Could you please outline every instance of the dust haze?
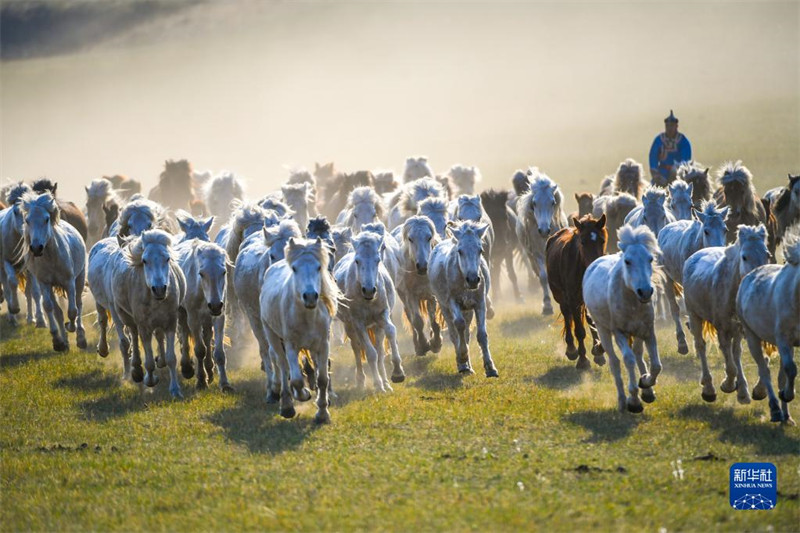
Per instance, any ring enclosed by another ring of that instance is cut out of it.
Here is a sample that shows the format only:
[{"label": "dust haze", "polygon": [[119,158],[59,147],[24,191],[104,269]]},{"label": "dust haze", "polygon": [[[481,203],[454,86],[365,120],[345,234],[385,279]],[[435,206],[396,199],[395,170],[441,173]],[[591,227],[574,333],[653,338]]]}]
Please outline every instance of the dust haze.
[{"label": "dust haze", "polygon": [[[505,186],[516,168],[536,164],[571,192],[597,188],[597,183],[628,155],[645,162],[650,144],[672,107],[693,144],[695,158],[709,165],[740,158],[753,170],[759,190],[783,183],[787,173],[800,171],[800,10],[798,2],[708,3],[466,3],[256,2],[168,2],[169,8],[111,26],[71,24],[68,39],[16,43],[0,64],[2,95],[2,178],[18,180],[47,176],[59,181],[61,195],[83,202],[83,184],[104,174],[123,173],[154,186],[165,159],[188,158],[197,169],[233,170],[247,179],[250,194],[261,194],[277,187],[286,178],[286,168],[333,160],[341,169],[401,168],[406,155],[426,154],[438,172],[457,162],[480,166],[486,186]],[[55,2],[39,4],[56,10],[81,4]],[[131,9],[132,2],[112,2],[109,9]],[[13,3],[19,13],[30,5]]]}]

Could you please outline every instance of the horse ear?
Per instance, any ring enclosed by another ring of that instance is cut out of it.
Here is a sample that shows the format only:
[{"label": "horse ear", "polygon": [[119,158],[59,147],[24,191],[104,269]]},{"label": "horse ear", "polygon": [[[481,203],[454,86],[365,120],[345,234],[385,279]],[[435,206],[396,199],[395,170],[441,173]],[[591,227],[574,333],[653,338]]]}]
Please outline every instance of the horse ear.
[{"label": "horse ear", "polygon": [[288,245],[290,249],[295,249],[297,246],[297,244],[294,237],[290,237],[289,242],[288,240]]},{"label": "horse ear", "polygon": [[729,212],[729,206],[727,206],[721,210],[720,213],[723,220],[725,220],[726,219]]},{"label": "horse ear", "polygon": [[53,186],[52,193],[55,198],[58,183],[57,182],[53,184]]},{"label": "horse ear", "polygon": [[319,171],[320,170],[320,166],[318,162],[315,161],[314,166],[315,164],[315,172]]},{"label": "horse ear", "polygon": [[698,210],[693,206],[692,205],[691,210],[693,218],[698,220],[702,222],[700,223],[705,223],[706,217],[706,215],[702,212]]},{"label": "horse ear", "polygon": [[760,238],[765,239],[767,238],[767,230],[764,224],[759,224],[756,231]]},{"label": "horse ear", "polygon": [[580,230],[582,228],[581,223],[577,217],[573,216],[572,215],[571,219],[574,226]]},{"label": "horse ear", "polygon": [[117,235],[117,242],[119,247],[122,248],[126,245],[126,240],[122,235],[118,234]]},{"label": "horse ear", "polygon": [[597,228],[601,228],[605,227],[607,219],[605,213],[603,213],[597,221],[596,226]]},{"label": "horse ear", "polygon": [[[89,187],[87,186],[84,187],[87,194],[88,196],[89,191]],[[790,176],[791,178],[791,175]]]},{"label": "horse ear", "polygon": [[688,187],[689,195],[691,196],[693,193],[693,183],[690,182]]},{"label": "horse ear", "polygon": [[703,172],[704,175],[707,176],[708,176],[710,169],[710,167],[707,167]]},{"label": "horse ear", "polygon": [[482,238],[488,229],[490,225],[487,223],[479,227],[478,226],[477,232],[479,237]]},{"label": "horse ear", "polygon": [[574,197],[577,203],[578,201],[579,203],[580,199],[579,194],[578,193],[574,193]]},{"label": "horse ear", "polygon": [[208,232],[213,224],[215,218],[216,217],[212,216],[202,222],[202,226],[205,232]]}]

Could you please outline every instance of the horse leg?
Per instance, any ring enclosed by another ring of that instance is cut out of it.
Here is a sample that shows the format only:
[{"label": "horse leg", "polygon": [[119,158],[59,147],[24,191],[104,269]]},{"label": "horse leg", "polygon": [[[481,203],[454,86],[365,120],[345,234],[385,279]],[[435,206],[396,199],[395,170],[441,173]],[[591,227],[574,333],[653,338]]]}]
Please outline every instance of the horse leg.
[{"label": "horse leg", "polygon": [[[204,341],[203,328],[202,322],[194,313],[188,316],[188,320],[189,332],[194,343],[194,356],[196,360],[196,386],[197,390],[202,390],[207,388],[207,376],[204,364],[204,360],[207,356],[208,349]],[[191,368],[191,360],[189,360],[189,365],[184,367],[184,361],[181,362],[182,372],[187,368]]]},{"label": "horse leg", "polygon": [[603,347],[599,339],[596,326],[590,314],[585,309],[585,304],[584,307],[584,315],[589,328],[589,330],[593,339],[593,345],[591,351],[594,357],[594,361],[597,365],[601,366],[605,364],[604,351]]},{"label": "horse leg", "polygon": [[38,309],[39,305],[38,298],[34,298],[32,289],[33,277],[30,273],[24,290],[26,298],[26,324],[33,324],[34,320],[34,299],[37,300],[35,305]]},{"label": "horse leg", "polygon": [[289,368],[290,376],[290,384],[298,400],[302,402],[308,401],[311,397],[310,391],[306,388],[302,370],[299,361],[299,351],[290,343],[284,341],[284,349]]},{"label": "horse leg", "polygon": [[188,322],[188,313],[183,307],[179,307],[178,312],[178,334],[180,345],[181,356],[180,361],[182,375],[186,379],[191,379],[194,375],[194,368],[189,353],[190,342],[189,342],[191,331]]},{"label": "horse leg", "polygon": [[20,311],[18,296],[17,292],[18,288],[18,284],[17,275],[12,265],[7,261],[3,261],[2,270],[2,281],[5,295],[7,299],[8,317],[9,322],[13,325],[17,324],[16,316]]},{"label": "horse leg", "polygon": [[143,382],[145,373],[144,373],[141,355],[139,330],[138,327],[127,327],[130,334],[131,358],[131,374],[134,382]]},{"label": "horse leg", "polygon": [[158,368],[163,368],[166,366],[165,351],[165,340],[163,331],[159,330],[155,330],[154,334],[156,338],[156,343],[158,355],[155,359]]},{"label": "horse leg", "polygon": [[[222,392],[233,392],[234,390],[230,384],[227,376],[226,363],[226,355],[224,347],[224,334],[225,318],[223,313],[222,315],[212,318],[213,323],[214,345],[214,359],[218,368],[219,376],[219,385]],[[268,372],[266,363],[265,365],[265,370],[270,376],[272,380],[271,364]]]},{"label": "horse leg", "polygon": [[643,406],[639,398],[639,390],[637,376],[636,357],[628,341],[628,336],[617,329],[614,333],[615,340],[618,347],[622,353],[624,363],[628,374],[628,387],[627,410],[633,413],[639,413],[643,411]]},{"label": "horse leg", "polygon": [[[791,343],[780,337],[777,344],[781,360],[781,366],[784,376],[784,383],[781,384],[779,395],[782,401],[788,404],[794,399],[795,394],[794,390],[797,371],[797,367],[793,357],[793,348]],[[783,409],[788,418],[788,408]]]},{"label": "horse leg", "polygon": [[201,327],[201,334],[205,348],[205,355],[203,361],[207,377],[208,383],[213,383],[214,379],[214,361],[212,357],[213,326],[210,317],[206,317],[202,322]]},{"label": "horse leg", "polygon": [[159,376],[155,372],[156,366],[153,353],[152,340],[153,332],[149,330],[140,330],[139,333],[145,355],[144,367],[145,369],[144,382],[147,387],[154,387],[159,381]]},{"label": "horse leg", "polygon": [[45,310],[47,314],[49,323],[53,349],[57,352],[64,352],[68,351],[68,343],[66,339],[66,334],[60,334],[63,327],[63,314],[54,297],[52,286],[43,284],[43,302]]},{"label": "horse leg", "polygon": [[572,331],[572,312],[566,304],[560,304],[560,308],[564,323],[564,339],[567,345],[565,354],[569,361],[574,361],[578,356],[578,352],[575,346]]},{"label": "horse leg", "polygon": [[701,379],[700,383],[702,387],[701,397],[707,402],[714,402],[717,396],[708,364],[706,349],[707,344],[703,336],[703,322],[701,318],[693,313],[689,312],[689,327],[694,339],[694,345],[697,356],[700,360],[701,366]]},{"label": "horse leg", "polygon": [[169,391],[173,398],[178,399],[183,399],[177,371],[177,359],[175,351],[175,328],[176,324],[174,322],[169,325],[166,331],[166,351],[165,355],[170,377],[170,382]]},{"label": "horse leg", "polygon": [[546,265],[543,257],[537,258],[537,262],[539,271],[539,279],[543,294],[543,309],[542,314],[545,316],[552,315],[553,311],[546,269]]},{"label": "horse leg", "polygon": [[726,377],[720,385],[720,389],[726,393],[733,393],[737,388],[737,369],[733,359],[731,341],[731,337],[726,331],[718,330],[717,335],[719,346],[724,358],[725,365]]},{"label": "horse leg", "polygon": [[500,285],[501,271],[503,257],[498,253],[491,257],[491,271],[492,281],[491,294],[493,299],[497,299]]},{"label": "horse leg", "polygon": [[623,381],[621,375],[620,361],[614,349],[613,339],[610,330],[599,327],[598,332],[601,342],[608,356],[609,362],[609,367],[613,377],[617,391],[618,401],[618,410],[625,413],[626,407],[626,398]]},{"label": "horse leg", "polygon": [[681,323],[680,308],[678,304],[672,279],[667,278],[665,286],[666,297],[669,304],[672,318],[675,325],[675,330],[678,346],[678,353],[684,355],[688,354],[688,346],[685,335]]},{"label": "horse leg", "polygon": [[584,313],[581,309],[582,305],[572,305],[572,323],[577,341],[578,362],[576,364],[576,368],[579,370],[589,370],[591,366],[586,354],[585,342],[586,332],[584,327],[583,318]]},{"label": "horse leg", "polygon": [[99,338],[97,346],[97,352],[102,357],[107,357],[109,353],[109,348],[107,340],[108,320],[108,311],[103,306],[96,302],[97,317],[100,331],[99,332]]},{"label": "horse leg", "polygon": [[356,387],[360,389],[364,388],[366,378],[362,364],[362,358],[363,348],[358,334],[355,329],[346,325],[345,328],[347,336],[349,337],[355,360],[355,379]]},{"label": "horse leg", "polygon": [[427,312],[429,321],[432,331],[432,337],[429,344],[430,350],[434,353],[439,353],[442,345],[441,332],[441,328],[436,316],[437,312],[437,302],[435,298],[432,297],[427,300]]},{"label": "horse leg", "polygon": [[475,311],[477,326],[477,340],[482,353],[486,378],[499,377],[498,372],[494,364],[489,348],[488,334],[486,328],[487,312],[485,307],[485,303],[478,305]]},{"label": "horse leg", "polygon": [[[110,312],[112,321],[118,337],[120,351],[123,362],[123,380],[131,379],[135,382],[141,382],[143,378],[143,373],[141,370],[141,363],[139,361],[138,374],[131,375],[131,353],[132,343],[125,330],[124,324],[113,305],[107,310]],[[138,351],[138,340],[137,342],[137,353]]]},{"label": "horse leg", "polygon": [[415,336],[418,340],[418,343],[415,343],[415,351],[417,356],[424,356],[430,350],[430,346],[424,330],[424,320],[419,311],[419,307],[417,306],[412,308],[412,318],[411,322],[414,330]]},{"label": "horse leg", "polygon": [[[759,400],[768,395],[768,401],[772,422],[783,422],[783,414],[771,380],[771,375],[767,360],[764,356],[760,339],[743,323],[745,338],[751,355],[758,367],[759,380],[756,386],[753,390],[752,398]],[[763,393],[759,391],[759,386],[763,388]]]},{"label": "horse leg", "polygon": [[281,381],[280,402],[280,415],[285,418],[291,418],[295,416],[296,412],[294,406],[294,402],[289,381],[290,371],[286,354],[279,338],[273,334],[268,334],[270,349],[270,356],[279,368]]},{"label": "horse leg", "polygon": [[80,272],[76,278],[74,286],[75,294],[76,318],[76,344],[79,349],[85,350],[88,345],[87,343],[85,329],[82,322],[82,312],[83,308],[82,297],[84,289],[86,276],[85,269]]},{"label": "horse leg", "polygon": [[[29,309],[33,308],[35,311],[35,323],[37,328],[43,328],[47,327],[45,321],[43,310],[43,300],[40,286],[38,281],[32,274],[28,274],[28,278],[30,289],[30,295],[28,298]],[[34,305],[31,308],[31,304],[30,300],[32,296]]]},{"label": "horse leg", "polygon": [[374,329],[375,341],[375,347],[377,354],[377,363],[378,371],[381,377],[384,387],[388,391],[392,391],[393,389],[387,376],[385,364],[386,355],[384,347],[385,334],[382,328],[377,324]]},{"label": "horse leg", "polygon": [[366,326],[358,325],[361,327],[353,328],[359,338],[359,342],[366,354],[366,359],[371,371],[373,383],[376,392],[386,392],[383,381],[378,369],[378,354],[369,337]]},{"label": "horse leg", "polygon": [[741,358],[742,351],[741,344],[741,333],[737,329],[732,338],[731,353],[737,372],[737,401],[742,404],[748,404],[751,402],[751,398],[747,381],[742,367]]},{"label": "horse leg", "polygon": [[[520,291],[518,282],[513,262],[513,248],[509,247],[505,252],[503,260],[506,266],[508,276],[512,286],[515,299],[518,303],[523,303],[523,298]],[[498,273],[499,275],[499,268]]]},{"label": "horse leg", "polygon": [[389,342],[392,355],[393,373],[392,371],[391,382],[398,383],[405,381],[405,376],[396,336],[397,332],[396,328],[391,320],[391,316],[388,310],[384,314],[384,318],[382,327]]},{"label": "horse leg", "polygon": [[459,373],[466,374],[474,374],[470,361],[468,347],[468,341],[466,335],[467,327],[467,323],[460,308],[457,303],[451,302],[450,310],[453,318],[453,322],[452,326],[454,331],[453,335],[456,354],[457,369]]},{"label": "horse leg", "polygon": [[318,409],[314,419],[317,424],[324,424],[330,422],[330,414],[328,410],[329,402],[328,398],[329,378],[328,374],[329,346],[326,338],[322,340],[319,352],[315,360],[317,371],[317,405]]},{"label": "horse leg", "polygon": [[[258,345],[263,368],[266,376],[266,403],[270,404],[277,403],[280,399],[280,388],[278,379],[280,374],[280,370],[276,360],[270,354],[270,344],[264,331],[265,330],[259,316],[248,316],[252,330],[256,338]],[[215,335],[220,335],[215,339],[219,346],[215,346],[215,358],[218,350],[222,351],[222,341],[221,337],[224,335],[224,324],[215,323]],[[220,371],[220,386],[223,387],[223,383],[224,369]],[[217,327],[221,328],[217,334]],[[223,351],[222,358],[226,357]],[[220,318],[224,318],[224,314]]]}]

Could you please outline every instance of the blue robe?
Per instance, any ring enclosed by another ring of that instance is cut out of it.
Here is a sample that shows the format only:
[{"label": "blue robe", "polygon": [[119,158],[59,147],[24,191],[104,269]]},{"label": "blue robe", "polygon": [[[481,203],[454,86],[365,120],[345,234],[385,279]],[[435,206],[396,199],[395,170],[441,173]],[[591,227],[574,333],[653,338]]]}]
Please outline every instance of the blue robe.
[{"label": "blue robe", "polygon": [[690,143],[687,137],[678,132],[676,139],[672,140],[667,139],[665,133],[660,133],[654,140],[650,150],[649,159],[650,169],[652,178],[660,175],[664,180],[668,180],[670,176],[670,171],[672,167],[684,161],[688,161],[692,159],[692,152]]}]

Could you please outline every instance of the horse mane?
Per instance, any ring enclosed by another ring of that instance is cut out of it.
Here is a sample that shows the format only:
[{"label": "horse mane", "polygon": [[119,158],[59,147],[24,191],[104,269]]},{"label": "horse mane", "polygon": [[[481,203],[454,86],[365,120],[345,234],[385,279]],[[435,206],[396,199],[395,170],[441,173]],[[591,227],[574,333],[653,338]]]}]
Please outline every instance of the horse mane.
[{"label": "horse mane", "polygon": [[140,235],[134,238],[128,247],[124,247],[123,252],[124,256],[129,265],[134,266],[141,266],[143,253],[146,246],[151,244],[165,246],[171,263],[175,261],[175,257],[172,248],[172,236],[163,230],[155,229],[145,231]]},{"label": "horse mane", "polygon": [[394,171],[389,169],[377,169],[373,171],[375,188],[384,192],[390,192],[396,190],[398,186],[395,176]]},{"label": "horse mane", "polygon": [[707,217],[718,217],[722,218],[724,212],[718,208],[716,202],[713,200],[708,200],[703,202],[700,212]]},{"label": "horse mane", "polygon": [[677,179],[693,184],[695,196],[699,194],[703,199],[709,199],[712,193],[710,180],[708,175],[709,169],[698,162],[693,160],[689,160],[680,163],[677,168],[676,173]]},{"label": "horse mane", "polygon": [[187,186],[191,186],[192,182],[192,167],[188,160],[182,159],[177,161],[170,160],[165,161],[165,168],[160,175],[159,179],[159,183],[169,180],[185,181]]},{"label": "horse mane", "polygon": [[424,177],[434,177],[434,172],[427,160],[427,156],[411,156],[406,159],[403,175],[403,183],[409,183]]},{"label": "horse mane", "polygon": [[268,195],[258,201],[258,206],[266,210],[272,211],[279,217],[291,216],[294,212],[287,204],[276,198]]},{"label": "horse mane", "polygon": [[737,235],[736,244],[741,244],[748,241],[761,242],[765,242],[767,235],[766,227],[762,224],[755,226],[750,226],[742,224],[737,226]]},{"label": "horse mane", "polygon": [[386,228],[382,221],[378,221],[370,223],[362,225],[362,233],[365,232],[376,234],[382,237],[386,236]]},{"label": "horse mane", "polygon": [[93,179],[86,188],[87,200],[102,200],[104,203],[115,198],[116,194],[113,188],[113,184],[105,178]]},{"label": "horse mane", "polygon": [[313,174],[304,168],[299,168],[295,169],[289,169],[289,176],[287,182],[288,184],[293,185],[305,183],[310,183],[314,188],[316,185],[316,179]]},{"label": "horse mane", "polygon": [[659,250],[656,237],[650,228],[645,225],[634,227],[627,224],[618,229],[618,247],[623,251],[626,246],[639,245],[643,245],[650,253],[657,254]]},{"label": "horse mane", "polygon": [[269,213],[257,203],[248,201],[239,203],[238,202],[232,213],[229,224],[231,228],[226,246],[226,251],[231,259],[235,259],[244,237],[244,233],[247,228],[254,225],[265,225],[265,222],[271,215],[277,223],[277,218],[274,213]]},{"label": "horse mane", "polygon": [[430,214],[444,214],[446,218],[448,207],[448,203],[445,199],[436,197],[429,197],[420,202],[418,206],[417,214],[425,216],[430,216]]},{"label": "horse mane", "polygon": [[361,244],[366,243],[364,242],[374,243],[375,247],[379,250],[384,238],[384,233],[377,231],[369,231],[365,230],[360,233],[352,238],[352,244],[354,248]]},{"label": "horse mane", "polygon": [[476,208],[482,215],[484,211],[481,199],[479,195],[473,195],[461,194],[457,199],[456,213],[458,214],[462,211],[463,207],[469,206]]},{"label": "horse mane", "polygon": [[529,192],[523,196],[523,204],[528,205],[536,194],[550,188],[555,188],[554,194],[554,198],[556,202],[556,207],[553,212],[553,220],[557,219],[562,209],[562,202],[563,198],[560,188],[557,183],[544,173],[540,171],[536,166],[529,169],[531,178]]},{"label": "horse mane", "polygon": [[8,206],[13,206],[19,202],[26,193],[32,192],[32,188],[27,184],[21,181],[15,184],[11,184],[7,191],[5,200]]},{"label": "horse mane", "polygon": [[634,197],[640,198],[642,194],[642,190],[645,185],[643,165],[632,158],[626,158],[618,167],[614,179],[614,192],[629,192],[625,182],[626,176],[635,175],[637,180]]},{"label": "horse mane", "polygon": [[473,184],[480,182],[482,178],[480,171],[476,166],[468,166],[457,164],[452,166],[448,172],[448,174],[457,187],[459,191],[463,190],[463,184],[471,182]]},{"label": "horse mane", "polygon": [[405,238],[409,227],[417,224],[422,224],[428,226],[432,235],[432,242],[434,245],[439,242],[438,234],[434,224],[427,216],[415,215],[408,218],[402,225],[402,238],[400,243],[403,250],[403,254],[407,257],[408,247],[408,240]]},{"label": "horse mane", "polygon": [[196,240],[193,241],[192,246],[196,252],[206,253],[217,256],[217,258],[221,258],[226,268],[231,268],[234,266],[228,259],[226,251],[220,246],[212,242]]},{"label": "horse mane", "polygon": [[791,235],[787,235],[784,240],[784,258],[787,264],[788,263],[795,266],[800,266],[800,233],[792,233]]},{"label": "horse mane", "polygon": [[670,196],[674,196],[675,192],[679,191],[684,191],[689,192],[690,187],[693,187],[693,184],[680,180],[677,180],[670,184],[669,184],[668,188]]},{"label": "horse mane", "polygon": [[521,170],[517,170],[512,177],[512,185],[517,196],[522,196],[527,193],[530,189],[530,181],[529,176],[526,172]]},{"label": "horse mane", "polygon": [[445,198],[445,192],[441,184],[431,177],[423,177],[408,184],[403,189],[398,200],[398,204],[402,212],[406,215],[416,214],[420,202],[427,198],[434,197]]},{"label": "horse mane", "polygon": [[642,197],[642,204],[644,205],[649,204],[655,202],[664,202],[667,198],[667,190],[663,188],[656,186],[648,186],[645,192]]},{"label": "horse mane", "polygon": [[23,213],[27,215],[33,208],[42,208],[46,210],[50,216],[50,225],[57,227],[60,220],[60,210],[54,196],[48,191],[41,193],[37,193],[31,190],[24,193],[20,201],[20,205]]},{"label": "horse mane", "polygon": [[306,232],[307,238],[319,237],[325,240],[330,240],[331,236],[330,234],[331,226],[329,222],[325,216],[319,216],[309,219]]},{"label": "horse mane", "polygon": [[[734,209],[743,211],[751,215],[755,218],[758,218],[758,209],[756,205],[756,199],[757,195],[754,187],[752,183],[752,173],[739,160],[735,162],[728,161],[717,171],[718,183],[722,191],[723,202]],[[733,187],[738,184],[741,188],[736,189],[735,195]]]},{"label": "horse mane", "polygon": [[285,251],[285,258],[288,265],[292,264],[305,256],[310,256],[320,263],[320,267],[321,285],[319,298],[327,309],[331,317],[335,316],[339,301],[342,297],[341,293],[333,277],[328,268],[330,257],[327,249],[324,243],[321,239],[313,240],[298,238],[291,238],[287,244]]},{"label": "horse mane", "polygon": [[360,204],[374,204],[377,218],[383,218],[385,214],[385,207],[381,198],[375,191],[373,188],[365,186],[355,188],[349,195],[346,206],[346,209],[351,209]]},{"label": "horse mane", "polygon": [[211,197],[223,190],[229,188],[233,190],[233,197],[243,199],[245,194],[243,182],[237,178],[233,172],[226,171],[222,171],[219,175],[205,182],[204,187],[204,197],[207,198]]},{"label": "horse mane", "polygon": [[41,178],[36,180],[32,183],[32,187],[33,191],[40,194],[46,192],[50,192],[55,198],[56,192],[57,184],[51,180],[47,178]]},{"label": "horse mane", "polygon": [[131,215],[136,211],[144,211],[149,212],[155,226],[159,225],[166,217],[166,211],[157,203],[134,195],[131,200],[121,211],[119,215],[119,234],[123,236],[128,236],[130,230],[129,225]]},{"label": "horse mane", "polygon": [[291,219],[284,219],[277,225],[265,229],[271,241],[282,240],[287,240],[292,237],[297,238],[302,237],[302,233],[297,223]]}]

